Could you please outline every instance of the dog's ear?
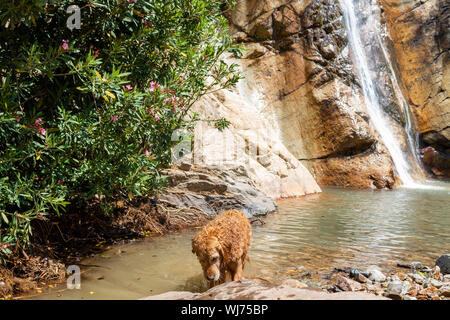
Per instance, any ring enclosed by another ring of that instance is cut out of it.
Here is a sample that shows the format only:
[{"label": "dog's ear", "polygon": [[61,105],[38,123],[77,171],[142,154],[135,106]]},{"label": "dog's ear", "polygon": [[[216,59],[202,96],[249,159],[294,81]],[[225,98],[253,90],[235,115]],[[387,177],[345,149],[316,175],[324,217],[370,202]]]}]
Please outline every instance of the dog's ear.
[{"label": "dog's ear", "polygon": [[226,251],[222,245],[222,244],[219,243],[219,246],[217,248],[222,259],[222,261],[228,261],[228,256],[226,252]]}]

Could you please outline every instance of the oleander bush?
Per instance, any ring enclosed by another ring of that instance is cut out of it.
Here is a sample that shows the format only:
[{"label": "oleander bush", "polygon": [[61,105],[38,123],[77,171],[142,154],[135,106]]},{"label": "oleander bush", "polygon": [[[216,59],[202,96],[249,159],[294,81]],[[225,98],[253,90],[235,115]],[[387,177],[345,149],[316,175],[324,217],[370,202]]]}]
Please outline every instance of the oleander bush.
[{"label": "oleander bush", "polygon": [[[101,199],[107,214],[112,198],[120,196],[133,197],[154,194],[165,185],[160,171],[171,163],[171,150],[178,141],[172,141],[173,132],[178,129],[191,127],[197,117],[188,112],[193,103],[209,91],[234,86],[240,77],[235,66],[221,60],[225,52],[240,54],[240,49],[232,45],[223,12],[232,6],[232,0],[104,0],[66,1],[29,0],[25,1],[0,1],[0,256],[3,260],[13,250],[28,245],[32,231],[31,222],[35,219],[47,219],[51,216],[63,214],[71,205]],[[76,28],[76,11],[66,12],[73,3],[79,7],[80,26]]]}]

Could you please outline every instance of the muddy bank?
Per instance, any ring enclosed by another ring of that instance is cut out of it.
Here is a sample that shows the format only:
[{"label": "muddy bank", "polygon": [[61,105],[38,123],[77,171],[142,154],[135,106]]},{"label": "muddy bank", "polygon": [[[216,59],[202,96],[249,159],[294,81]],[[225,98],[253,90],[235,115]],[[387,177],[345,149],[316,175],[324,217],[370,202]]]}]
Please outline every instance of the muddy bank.
[{"label": "muddy bank", "polygon": [[68,212],[59,219],[41,221],[35,227],[35,235],[30,246],[24,250],[16,249],[14,253],[8,257],[5,266],[0,266],[0,298],[6,299],[15,298],[25,295],[31,291],[40,293],[40,288],[52,287],[66,279],[66,266],[77,263],[84,258],[98,254],[116,244],[125,243],[134,239],[159,236],[189,228],[202,225],[208,221],[208,216],[201,212],[194,210],[181,209],[176,211],[169,207],[154,200],[142,200],[131,203],[124,201],[118,201],[114,210],[110,215],[98,214],[98,208],[95,204],[78,211]]},{"label": "muddy bank", "polygon": [[100,203],[96,202],[80,207],[73,206],[59,217],[38,221],[32,225],[34,233],[30,246],[26,249],[16,248],[8,258],[5,265],[0,267],[0,298],[7,299],[21,296],[32,290],[40,291],[40,287],[51,287],[63,281],[66,277],[65,266],[78,263],[81,259],[100,253],[114,245],[137,239],[159,236],[201,226],[225,210],[230,209],[238,209],[244,211],[249,219],[254,219],[275,211],[277,207],[273,199],[258,191],[245,171],[238,168],[232,170],[208,169],[182,164],[166,171],[170,186],[158,196],[150,198],[140,198],[132,200],[122,198],[111,204],[114,208],[106,216]]}]

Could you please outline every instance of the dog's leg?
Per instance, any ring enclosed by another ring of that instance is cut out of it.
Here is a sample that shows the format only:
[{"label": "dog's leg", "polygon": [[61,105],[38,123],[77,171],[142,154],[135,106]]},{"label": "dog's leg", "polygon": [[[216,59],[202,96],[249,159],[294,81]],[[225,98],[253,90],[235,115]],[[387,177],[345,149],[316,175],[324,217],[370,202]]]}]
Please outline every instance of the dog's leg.
[{"label": "dog's leg", "polygon": [[238,262],[236,267],[233,273],[232,280],[235,281],[242,282],[243,266],[243,264],[240,260],[240,262]]}]

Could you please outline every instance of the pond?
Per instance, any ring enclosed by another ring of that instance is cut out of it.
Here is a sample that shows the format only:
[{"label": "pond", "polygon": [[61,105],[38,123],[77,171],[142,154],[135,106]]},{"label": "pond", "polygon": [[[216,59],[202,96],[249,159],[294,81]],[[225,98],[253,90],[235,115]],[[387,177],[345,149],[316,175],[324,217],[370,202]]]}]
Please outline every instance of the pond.
[{"label": "pond", "polygon": [[[436,259],[442,254],[450,252],[450,186],[442,183],[440,187],[425,189],[399,189],[392,191],[377,191],[325,188],[321,194],[307,196],[302,198],[278,201],[279,211],[264,218],[265,225],[253,226],[253,242],[250,254],[250,263],[246,265],[244,277],[258,277],[271,281],[277,281],[311,274],[311,282],[320,283],[336,267],[356,267],[362,269],[370,265],[378,265],[384,271],[395,270],[398,261],[420,261],[427,266],[433,266]],[[173,290],[203,291],[207,288],[198,262],[191,250],[191,239],[197,230],[115,246],[101,254],[81,261],[82,278],[80,290],[68,290],[62,285],[32,299],[136,299]]]}]

